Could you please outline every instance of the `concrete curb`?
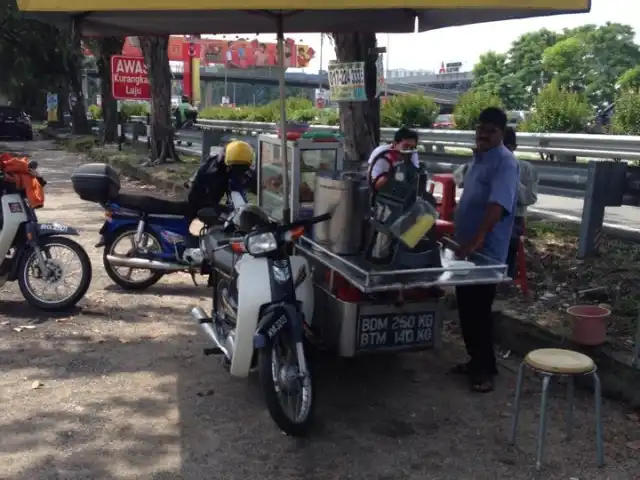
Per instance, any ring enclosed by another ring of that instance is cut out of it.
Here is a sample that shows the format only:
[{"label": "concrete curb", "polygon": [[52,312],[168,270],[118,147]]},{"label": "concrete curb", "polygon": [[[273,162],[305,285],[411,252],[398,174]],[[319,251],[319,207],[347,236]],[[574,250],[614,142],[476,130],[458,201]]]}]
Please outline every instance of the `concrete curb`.
[{"label": "concrete curb", "polygon": [[[615,351],[607,344],[596,347],[588,347],[576,344],[570,340],[541,327],[519,318],[511,312],[499,311],[494,312],[496,323],[496,333],[502,347],[522,356],[533,350],[541,348],[559,348],[572,350],[584,353],[592,358],[598,366],[598,373],[601,380],[603,395],[610,398],[627,402],[634,408],[640,406],[640,369],[631,366],[631,352],[627,354]],[[590,377],[578,377],[578,383],[590,389],[593,383]]]}]

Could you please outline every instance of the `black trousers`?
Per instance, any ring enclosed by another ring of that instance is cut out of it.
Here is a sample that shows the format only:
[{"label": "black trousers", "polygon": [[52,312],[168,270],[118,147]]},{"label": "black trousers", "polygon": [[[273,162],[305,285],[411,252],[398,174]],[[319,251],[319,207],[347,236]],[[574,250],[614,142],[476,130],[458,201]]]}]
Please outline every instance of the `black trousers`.
[{"label": "black trousers", "polygon": [[460,324],[467,352],[470,357],[470,366],[472,373],[483,374],[498,374],[494,349],[494,339],[492,307],[496,292],[496,283],[487,285],[468,285],[456,287],[456,293]]}]

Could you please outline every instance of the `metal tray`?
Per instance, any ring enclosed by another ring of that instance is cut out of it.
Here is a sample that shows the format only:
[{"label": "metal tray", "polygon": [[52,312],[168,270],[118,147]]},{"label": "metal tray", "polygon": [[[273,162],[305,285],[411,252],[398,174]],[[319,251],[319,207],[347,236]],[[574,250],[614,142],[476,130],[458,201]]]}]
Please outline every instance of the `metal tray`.
[{"label": "metal tray", "polygon": [[[448,286],[486,284],[507,282],[511,280],[506,274],[507,264],[501,264],[483,255],[473,254],[467,259],[476,265],[470,268],[453,268],[447,267],[393,270],[375,265],[365,259],[363,255],[346,257],[337,255],[303,235],[297,243],[296,248],[300,253],[325,266],[332,272],[332,276],[336,273],[342,277],[363,293],[370,293],[417,288],[426,288],[436,286]],[[449,256],[447,250],[451,251],[456,245],[452,240],[442,239],[441,255],[445,263]],[[456,273],[464,270],[469,273],[462,274]]]}]

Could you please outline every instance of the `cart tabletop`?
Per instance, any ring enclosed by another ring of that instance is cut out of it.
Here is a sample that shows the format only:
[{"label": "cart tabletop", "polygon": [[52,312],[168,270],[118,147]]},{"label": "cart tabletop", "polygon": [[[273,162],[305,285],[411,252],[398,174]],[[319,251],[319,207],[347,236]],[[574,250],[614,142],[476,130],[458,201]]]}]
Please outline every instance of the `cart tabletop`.
[{"label": "cart tabletop", "polygon": [[501,283],[511,281],[506,272],[507,266],[480,254],[473,254],[467,259],[474,266],[464,267],[455,267],[448,265],[453,257],[452,247],[456,244],[449,240],[444,240],[441,251],[443,267],[411,269],[392,269],[372,264],[363,255],[353,256],[340,256],[330,251],[307,237],[302,237],[296,247],[299,252],[306,256],[313,262],[319,263],[342,277],[364,293],[371,293],[387,291],[396,291],[420,288]]}]

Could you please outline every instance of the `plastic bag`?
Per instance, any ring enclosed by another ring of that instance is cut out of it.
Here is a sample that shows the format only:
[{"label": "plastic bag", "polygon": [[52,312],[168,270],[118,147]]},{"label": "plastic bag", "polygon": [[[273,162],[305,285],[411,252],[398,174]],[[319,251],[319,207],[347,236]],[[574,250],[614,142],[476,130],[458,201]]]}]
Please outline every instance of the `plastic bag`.
[{"label": "plastic bag", "polygon": [[430,204],[421,198],[417,198],[413,205],[404,213],[399,216],[389,227],[390,232],[407,246],[413,249],[431,229],[435,225],[438,214],[436,209]]}]

